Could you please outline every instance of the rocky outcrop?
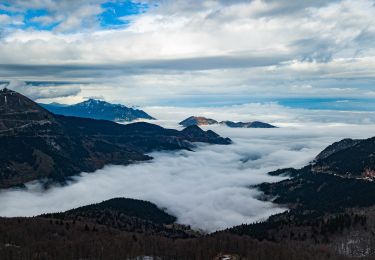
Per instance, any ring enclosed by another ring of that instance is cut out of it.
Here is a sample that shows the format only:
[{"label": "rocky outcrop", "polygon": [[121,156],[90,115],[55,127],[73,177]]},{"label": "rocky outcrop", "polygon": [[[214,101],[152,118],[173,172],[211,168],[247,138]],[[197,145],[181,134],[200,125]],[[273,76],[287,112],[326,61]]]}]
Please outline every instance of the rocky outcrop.
[{"label": "rocky outcrop", "polygon": [[191,126],[194,125],[209,125],[218,124],[218,122],[216,120],[204,117],[200,117],[192,116],[180,122],[179,124],[185,127]]}]

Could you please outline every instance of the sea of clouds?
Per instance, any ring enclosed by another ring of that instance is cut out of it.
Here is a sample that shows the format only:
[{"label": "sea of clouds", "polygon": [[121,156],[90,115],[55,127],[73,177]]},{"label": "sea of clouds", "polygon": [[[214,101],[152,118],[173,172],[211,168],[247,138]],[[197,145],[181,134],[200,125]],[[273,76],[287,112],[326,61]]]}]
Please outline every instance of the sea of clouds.
[{"label": "sea of clouds", "polygon": [[[266,175],[269,172],[284,167],[301,167],[307,164],[323,149],[328,145],[343,138],[365,138],[375,135],[375,126],[372,122],[373,114],[367,113],[346,114],[347,118],[336,111],[301,111],[288,109],[276,106],[273,113],[269,110],[271,106],[265,107],[257,105],[258,109],[248,110],[242,106],[235,108],[221,109],[151,108],[147,111],[161,119],[157,123],[165,126],[178,128],[178,121],[193,113],[207,115],[219,120],[230,119],[237,120],[254,119],[262,119],[261,113],[264,108],[263,115],[265,121],[273,123],[281,127],[273,129],[234,129],[223,126],[212,126],[208,127],[223,136],[230,137],[234,142],[229,146],[198,144],[195,151],[161,152],[150,154],[154,157],[153,161],[126,166],[108,166],[91,174],[83,173],[67,186],[62,187],[56,186],[44,192],[37,183],[29,183],[27,190],[4,190],[0,192],[0,216],[31,216],[43,213],[63,211],[76,207],[98,202],[115,197],[127,197],[151,201],[177,217],[179,222],[207,232],[218,230],[244,223],[249,223],[265,219],[270,215],[287,210],[283,207],[259,200],[261,193],[250,186],[265,182],[276,182],[283,178]],[[256,111],[260,112],[256,118]]]}]

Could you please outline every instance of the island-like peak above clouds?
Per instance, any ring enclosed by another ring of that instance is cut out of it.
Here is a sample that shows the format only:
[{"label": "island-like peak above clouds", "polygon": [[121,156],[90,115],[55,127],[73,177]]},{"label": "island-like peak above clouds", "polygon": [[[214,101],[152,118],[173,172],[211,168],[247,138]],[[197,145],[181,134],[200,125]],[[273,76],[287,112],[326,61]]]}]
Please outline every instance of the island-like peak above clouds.
[{"label": "island-like peak above clouds", "polygon": [[223,121],[219,122],[213,119],[202,117],[201,117],[192,116],[180,122],[179,124],[185,127],[195,125],[210,125],[219,124],[224,125],[228,127],[235,128],[275,128],[277,127],[270,124],[258,121],[248,122],[243,122]]},{"label": "island-like peak above clouds", "polygon": [[270,124],[258,121],[248,122],[239,122],[227,121],[223,121],[219,123],[222,124],[232,128],[275,128],[277,127]]},{"label": "island-like peak above clouds", "polygon": [[204,117],[200,117],[192,116],[180,122],[179,124],[185,127],[191,126],[194,125],[207,125],[218,124],[218,122],[216,120]]},{"label": "island-like peak above clouds", "polygon": [[53,113],[58,114],[69,116],[74,116],[88,118],[99,119],[122,122],[123,121],[128,122],[133,121],[139,119],[150,119],[148,120],[156,119],[143,111],[138,109],[130,108],[126,106],[119,104],[112,104],[105,101],[100,100],[96,99],[89,99],[85,101],[77,104],[65,106],[56,103],[52,104],[40,104],[46,109]]},{"label": "island-like peak above clouds", "polygon": [[0,189],[22,184],[26,182],[42,178],[46,178],[55,181],[64,181],[67,177],[84,172],[92,172],[108,164],[124,165],[140,161],[151,159],[146,153],[165,150],[191,149],[195,146],[191,142],[202,142],[216,144],[231,144],[231,139],[223,138],[211,131],[204,131],[198,127],[188,128],[182,131],[167,129],[156,125],[143,122],[124,125],[105,120],[97,120],[85,118],[56,115],[51,113],[26,97],[16,92],[5,89],[0,92]]}]

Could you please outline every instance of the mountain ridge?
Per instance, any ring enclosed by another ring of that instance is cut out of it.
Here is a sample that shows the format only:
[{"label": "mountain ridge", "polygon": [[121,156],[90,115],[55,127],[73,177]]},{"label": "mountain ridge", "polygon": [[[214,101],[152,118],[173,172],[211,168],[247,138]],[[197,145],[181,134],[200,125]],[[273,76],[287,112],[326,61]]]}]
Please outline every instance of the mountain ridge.
[{"label": "mountain ridge", "polygon": [[84,172],[92,172],[103,167],[107,164],[124,165],[152,159],[147,153],[154,151],[186,149],[190,150],[194,148],[194,142],[204,142],[214,144],[230,144],[231,140],[198,128],[188,128],[181,131],[163,128],[157,125],[143,122],[124,125],[110,121],[66,116],[53,114],[29,99],[14,91],[2,90],[0,94],[0,142],[3,146],[0,150],[0,188],[7,188],[13,186],[21,185],[26,182],[46,178],[54,182],[63,182],[71,176]]},{"label": "mountain ridge", "polygon": [[156,119],[145,112],[141,110],[128,107],[124,105],[118,104],[112,104],[108,102],[97,99],[88,99],[88,100],[72,105],[50,104],[39,104],[43,107],[53,113],[68,116],[72,116],[88,118],[107,120],[119,122],[128,122],[133,121],[139,119],[145,119],[152,120]]},{"label": "mountain ridge", "polygon": [[277,127],[270,124],[258,121],[246,122],[241,122],[227,121],[229,120],[224,121],[220,121],[220,122],[213,119],[199,116],[191,116],[178,123],[181,125],[185,127],[193,125],[199,125],[197,126],[208,125],[224,125],[231,128],[277,128]]},{"label": "mountain ridge", "polygon": [[324,172],[348,178],[352,178],[375,179],[375,137],[362,140],[344,139],[329,146],[320,153],[315,159],[312,164],[312,171],[319,173],[324,173]]},{"label": "mountain ridge", "polygon": [[337,254],[352,257],[372,257],[375,253],[375,195],[375,175],[371,174],[375,171],[375,163],[373,159],[375,152],[375,137],[361,140],[344,139],[328,146],[316,156],[314,162],[300,169],[287,168],[268,173],[271,175],[288,176],[288,179],[274,183],[264,183],[254,186],[264,193],[258,199],[269,201],[288,208],[288,211],[272,216],[267,220],[252,224],[245,224],[228,229],[227,231],[240,235],[247,235],[260,240],[275,241],[279,243],[284,241],[299,242],[325,246]]}]

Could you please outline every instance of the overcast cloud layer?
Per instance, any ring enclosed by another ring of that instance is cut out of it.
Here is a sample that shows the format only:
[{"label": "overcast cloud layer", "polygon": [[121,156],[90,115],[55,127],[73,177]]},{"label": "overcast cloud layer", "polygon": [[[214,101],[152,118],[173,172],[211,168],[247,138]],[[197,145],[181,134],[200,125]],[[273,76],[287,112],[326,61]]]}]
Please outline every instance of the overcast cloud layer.
[{"label": "overcast cloud layer", "polygon": [[[75,85],[81,82],[92,83],[81,87],[82,93],[73,93],[62,101],[69,102],[80,100],[86,96],[93,96],[104,87],[104,97],[111,100],[116,99],[124,103],[134,101],[139,105],[164,104],[173,99],[181,101],[215,103],[245,103],[255,97],[361,97],[375,98],[374,86],[375,54],[374,44],[375,36],[375,8],[373,0],[298,1],[298,3],[283,0],[189,1],[164,0],[156,1],[114,1],[113,10],[126,12],[114,18],[125,23],[112,28],[107,16],[109,2],[104,0],[80,1],[37,0],[31,1],[16,0],[0,5],[0,21],[3,31],[0,41],[0,79],[7,81],[12,79],[29,80],[70,81]],[[28,18],[30,10],[44,10],[41,14]],[[57,98],[54,92],[50,97]],[[119,6],[123,2],[128,2],[123,6]]]}]

